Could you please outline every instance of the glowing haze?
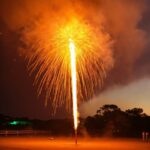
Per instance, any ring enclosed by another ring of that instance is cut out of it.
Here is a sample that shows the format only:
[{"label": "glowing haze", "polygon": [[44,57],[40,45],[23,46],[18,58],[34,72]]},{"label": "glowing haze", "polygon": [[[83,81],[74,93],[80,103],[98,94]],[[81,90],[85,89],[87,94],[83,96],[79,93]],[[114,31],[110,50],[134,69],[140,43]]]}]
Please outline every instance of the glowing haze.
[{"label": "glowing haze", "polygon": [[116,84],[123,85],[133,81],[138,78],[143,77],[146,73],[146,68],[139,69],[138,61],[145,52],[145,47],[148,41],[145,31],[139,27],[139,23],[146,8],[144,4],[146,3],[145,1],[135,0],[132,1],[128,0],[111,0],[71,0],[53,1],[49,0],[25,1],[14,0],[14,1],[5,0],[0,7],[0,15],[4,23],[13,31],[18,33],[21,43],[19,46],[19,55],[26,59],[27,66],[29,73],[35,77],[34,83],[37,87],[38,95],[45,94],[45,104],[49,103],[52,104],[55,112],[57,107],[64,106],[72,110],[72,75],[70,62],[69,39],[72,39],[75,46],[76,64],[76,83],[77,91],[76,95],[79,103],[82,101],[91,99],[94,94],[102,93],[101,88],[107,89]]},{"label": "glowing haze", "polygon": [[[106,77],[107,73],[113,64],[113,60],[110,47],[110,40],[108,34],[102,32],[101,30],[97,31],[91,26],[87,24],[79,17],[70,16],[67,22],[66,20],[60,20],[56,22],[52,23],[47,20],[42,20],[41,24],[34,29],[26,28],[23,33],[23,39],[27,47],[24,51],[24,54],[28,61],[28,69],[30,73],[35,74],[35,82],[38,86],[38,94],[40,95],[42,91],[46,93],[46,105],[48,101],[53,104],[55,113],[56,108],[64,104],[67,106],[68,110],[71,108],[72,102],[72,94],[74,99],[73,106],[77,96],[79,101],[88,99],[92,97],[96,89],[102,87],[103,81]],[[78,93],[71,92],[72,88],[74,92],[76,91],[75,86],[77,86]],[[72,52],[68,51],[68,42],[70,38],[69,48]],[[70,67],[70,52],[71,54],[71,70]],[[77,66],[77,69],[74,67]]]}]

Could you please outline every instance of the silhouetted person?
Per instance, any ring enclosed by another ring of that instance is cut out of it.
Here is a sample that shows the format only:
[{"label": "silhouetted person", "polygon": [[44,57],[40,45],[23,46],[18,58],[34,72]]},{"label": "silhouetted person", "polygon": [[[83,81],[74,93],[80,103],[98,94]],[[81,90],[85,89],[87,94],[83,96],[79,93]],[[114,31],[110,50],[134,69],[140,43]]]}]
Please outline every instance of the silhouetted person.
[{"label": "silhouetted person", "polygon": [[145,134],[145,140],[148,141],[149,133],[147,131]]},{"label": "silhouetted person", "polygon": [[145,141],[145,132],[143,130],[142,135],[142,140]]}]

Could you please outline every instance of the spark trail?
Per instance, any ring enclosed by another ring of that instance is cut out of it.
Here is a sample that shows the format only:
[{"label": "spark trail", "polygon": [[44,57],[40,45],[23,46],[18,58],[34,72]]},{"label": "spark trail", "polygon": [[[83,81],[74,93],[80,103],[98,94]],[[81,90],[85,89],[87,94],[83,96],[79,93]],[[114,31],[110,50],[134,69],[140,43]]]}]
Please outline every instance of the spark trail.
[{"label": "spark trail", "polygon": [[50,23],[48,19],[44,20],[42,19],[40,23],[27,27],[23,30],[23,35],[22,39],[26,47],[21,50],[28,62],[28,71],[35,76],[34,85],[37,85],[37,92],[38,96],[43,95],[45,99],[45,106],[49,101],[53,109],[52,113],[56,114],[55,113],[58,107],[65,106],[69,113],[73,107],[74,125],[75,130],[78,126],[78,122],[77,118],[78,114],[77,109],[77,100],[79,105],[83,101],[88,100],[94,95],[96,90],[100,90],[103,85],[103,82],[106,77],[107,72],[111,69],[113,63],[111,49],[111,43],[109,35],[102,30],[95,28],[90,24],[88,24],[78,17],[72,17],[68,20],[57,20]]},{"label": "spark trail", "polygon": [[69,44],[70,54],[71,70],[71,76],[72,88],[72,92],[73,108],[73,113],[74,123],[75,137],[76,145],[77,143],[77,133],[78,121],[78,117],[77,102],[77,85],[76,70],[76,56],[75,49],[75,45],[72,39],[69,39]]}]

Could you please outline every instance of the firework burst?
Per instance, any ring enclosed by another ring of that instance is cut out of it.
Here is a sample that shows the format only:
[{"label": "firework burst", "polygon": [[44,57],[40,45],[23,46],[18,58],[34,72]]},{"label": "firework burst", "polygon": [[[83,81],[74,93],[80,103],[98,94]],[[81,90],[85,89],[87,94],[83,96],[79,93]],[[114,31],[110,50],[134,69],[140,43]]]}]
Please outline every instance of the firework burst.
[{"label": "firework burst", "polygon": [[56,23],[45,21],[47,22],[39,25],[35,23],[34,28],[30,27],[26,28],[23,33],[23,42],[24,40],[28,50],[25,51],[25,55],[28,61],[28,69],[31,74],[35,74],[35,80],[34,84],[38,85],[38,96],[43,92],[45,93],[45,104],[50,101],[52,104],[55,111],[56,108],[65,104],[68,111],[72,106],[72,94],[71,71],[70,54],[70,50],[68,44],[69,39],[72,39],[75,45],[76,57],[76,79],[78,92],[77,95],[79,101],[90,99],[93,95],[96,89],[101,88],[107,72],[112,66],[112,59],[110,47],[110,36],[101,30],[96,28],[92,28],[90,24],[86,23],[82,20],[76,18],[72,18],[67,21],[60,21]]}]

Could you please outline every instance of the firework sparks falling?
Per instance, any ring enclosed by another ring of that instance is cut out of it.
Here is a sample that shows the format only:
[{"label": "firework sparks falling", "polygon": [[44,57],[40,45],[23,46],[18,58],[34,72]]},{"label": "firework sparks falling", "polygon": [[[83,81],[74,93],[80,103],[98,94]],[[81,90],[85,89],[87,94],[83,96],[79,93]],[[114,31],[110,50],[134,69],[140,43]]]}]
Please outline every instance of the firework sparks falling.
[{"label": "firework sparks falling", "polygon": [[[24,31],[23,36],[23,40],[28,50],[25,51],[25,55],[28,61],[28,69],[30,73],[35,75],[35,80],[34,84],[38,85],[38,96],[43,92],[45,93],[45,104],[50,101],[52,103],[54,110],[55,114],[57,107],[64,105],[66,106],[67,110],[70,110],[72,103],[72,97],[76,104],[73,104],[73,109],[75,110],[76,114],[73,114],[76,119],[74,127],[77,127],[77,96],[78,98],[78,102],[90,99],[93,95],[96,89],[102,88],[103,81],[106,76],[107,71],[111,68],[112,64],[112,59],[110,47],[110,40],[109,35],[96,28],[92,28],[91,24],[84,23],[84,21],[76,18],[71,18],[70,20],[64,21],[60,21],[48,22],[47,19],[41,23],[31,27],[27,27]],[[69,39],[69,45],[67,44]]]}]

